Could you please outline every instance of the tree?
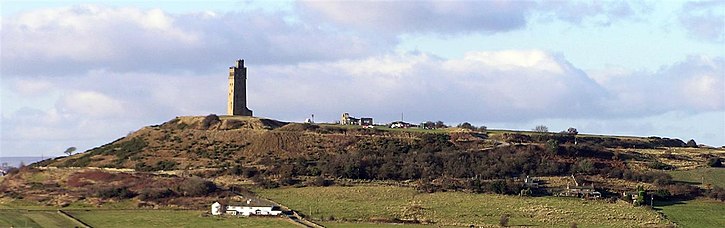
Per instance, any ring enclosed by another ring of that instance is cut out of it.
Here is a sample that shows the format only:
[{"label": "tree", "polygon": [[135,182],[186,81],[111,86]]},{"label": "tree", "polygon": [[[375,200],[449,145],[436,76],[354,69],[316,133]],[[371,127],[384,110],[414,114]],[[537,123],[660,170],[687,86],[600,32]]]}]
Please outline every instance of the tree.
[{"label": "tree", "polygon": [[559,145],[557,141],[553,139],[551,139],[546,142],[546,149],[549,154],[554,155],[558,154]]},{"label": "tree", "polygon": [[435,128],[444,128],[449,127],[442,121],[436,121],[435,124]]},{"label": "tree", "polygon": [[435,123],[431,121],[427,121],[422,124],[424,129],[430,129],[435,128]]},{"label": "tree", "polygon": [[544,125],[540,125],[536,126],[533,130],[535,132],[545,133],[548,132],[548,127]]},{"label": "tree", "polygon": [[722,159],[721,159],[717,157],[712,157],[707,160],[707,165],[710,167],[722,167]]},{"label": "tree", "polygon": [[686,144],[687,147],[697,148],[698,146],[694,139],[690,139]]},{"label": "tree", "polygon": [[76,151],[77,148],[75,147],[70,147],[68,148],[63,152],[69,156],[73,154],[72,153]]},{"label": "tree", "polygon": [[646,193],[643,187],[643,186],[639,185],[641,186],[637,186],[637,194],[638,195],[634,196],[634,204],[635,206],[639,206],[644,205],[645,201],[645,195]]},{"label": "tree", "polygon": [[475,130],[476,128],[471,124],[467,122],[466,122],[459,124],[457,127],[459,128],[471,130]]},{"label": "tree", "polygon": [[571,135],[577,135],[578,133],[577,129],[572,127],[571,127],[567,129],[567,133]]},{"label": "tree", "polygon": [[583,160],[579,160],[576,164],[575,171],[585,174],[589,174],[593,172],[594,170],[594,162],[590,159],[581,159]]},{"label": "tree", "polygon": [[484,125],[480,126],[479,125],[478,130],[479,132],[486,133],[487,131],[487,126],[482,126]]}]

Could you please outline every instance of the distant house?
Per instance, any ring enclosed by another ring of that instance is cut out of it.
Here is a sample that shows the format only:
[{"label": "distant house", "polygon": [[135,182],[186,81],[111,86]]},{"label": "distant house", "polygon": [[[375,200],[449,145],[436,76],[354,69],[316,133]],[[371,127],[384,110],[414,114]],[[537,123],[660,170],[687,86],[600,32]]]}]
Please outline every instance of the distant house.
[{"label": "distant house", "polygon": [[388,126],[391,128],[407,128],[416,127],[418,126],[411,123],[409,123],[402,121],[396,121],[391,123]]},{"label": "distant house", "polygon": [[225,206],[223,206],[218,202],[212,203],[211,209],[212,215],[219,215],[226,214],[236,216],[277,216],[282,214],[282,211],[280,207],[275,205],[268,205],[252,202],[252,199],[246,201],[246,203],[233,204]]},{"label": "distant house", "polygon": [[533,188],[538,188],[539,186],[538,180],[534,178],[532,178],[527,175],[525,179],[524,180],[524,187]]},{"label": "distant house", "polygon": [[558,194],[558,196],[575,197],[583,198],[588,199],[596,199],[601,198],[601,193],[595,190],[593,183],[589,186],[581,185],[577,182],[573,175],[571,177],[574,183],[574,187],[567,183],[567,188],[563,191]]},{"label": "distant house", "polygon": [[373,124],[373,118],[367,117],[359,118],[355,118],[349,115],[349,113],[343,113],[341,119],[340,124],[343,125],[355,125],[368,126],[372,126]]}]

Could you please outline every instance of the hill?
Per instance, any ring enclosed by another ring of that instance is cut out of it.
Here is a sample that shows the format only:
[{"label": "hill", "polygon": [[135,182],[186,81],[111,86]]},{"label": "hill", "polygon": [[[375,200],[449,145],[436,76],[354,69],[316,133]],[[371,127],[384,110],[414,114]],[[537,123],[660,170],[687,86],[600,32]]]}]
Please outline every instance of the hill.
[{"label": "hill", "polygon": [[[271,189],[286,186],[394,186],[421,193],[456,192],[453,196],[482,193],[512,195],[553,196],[576,183],[593,187],[611,202],[632,202],[630,198],[622,197],[622,192],[630,192],[641,186],[658,200],[678,201],[707,196],[721,200],[725,199],[725,192],[714,184],[700,185],[681,175],[703,169],[710,161],[724,158],[725,150],[713,148],[688,148],[682,140],[654,137],[625,137],[497,130],[482,131],[458,128],[426,129],[393,129],[382,126],[367,128],[346,125],[290,123],[263,118],[209,115],[178,117],[159,125],[145,127],[112,142],[75,155],[42,161],[0,179],[0,198],[31,200],[46,205],[66,207],[78,204],[99,207],[120,202],[128,202],[139,208],[180,208],[205,209],[211,201],[238,201],[237,196],[253,197],[256,188]],[[523,183],[527,176],[535,177],[537,185]],[[357,218],[367,223],[376,219],[367,217]]]},{"label": "hill", "polygon": [[[458,128],[436,129],[392,129],[384,127],[368,128],[345,125],[288,123],[264,118],[208,115],[200,116],[178,117],[159,125],[145,127],[111,143],[71,156],[40,162],[35,166],[52,167],[90,167],[123,169],[139,171],[202,172],[212,176],[227,175],[244,175],[260,183],[266,180],[283,181],[282,185],[294,184],[314,176],[370,180],[434,180],[444,178],[454,178],[453,184],[465,185],[465,179],[498,180],[525,175],[542,176],[567,176],[575,174],[598,184],[610,185],[611,180],[652,183],[670,183],[672,178],[657,170],[688,170],[705,166],[708,159],[722,158],[725,150],[709,148],[687,148],[682,140],[654,137],[628,137],[581,135],[557,133],[498,131],[483,132]],[[621,185],[607,186],[615,190],[631,189],[637,184]]]}]

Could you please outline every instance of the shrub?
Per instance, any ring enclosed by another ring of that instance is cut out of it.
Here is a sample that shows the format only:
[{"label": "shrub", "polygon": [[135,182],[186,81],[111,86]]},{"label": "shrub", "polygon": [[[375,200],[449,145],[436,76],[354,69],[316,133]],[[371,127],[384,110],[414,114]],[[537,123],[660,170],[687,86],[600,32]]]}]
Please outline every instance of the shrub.
[{"label": "shrub", "polygon": [[159,189],[155,188],[153,189],[146,189],[142,190],[139,194],[139,199],[144,200],[152,200],[165,198],[173,196],[177,194],[169,188],[161,188]]},{"label": "shrub", "polygon": [[258,175],[253,177],[252,176],[252,181],[257,185],[263,188],[268,189],[277,188],[279,187],[279,183],[265,178]]},{"label": "shrub", "polygon": [[178,163],[174,161],[163,160],[157,162],[156,167],[157,170],[171,170],[175,169],[178,164]]},{"label": "shrub", "polygon": [[659,161],[648,162],[647,166],[652,169],[665,170],[671,170],[675,169],[675,167],[661,162]]},{"label": "shrub", "polygon": [[212,126],[221,122],[220,118],[217,115],[213,114],[209,114],[203,119],[202,124],[203,129],[208,129]]},{"label": "shrub", "polygon": [[501,216],[499,221],[499,225],[503,227],[508,227],[509,220],[510,216],[509,214],[504,214],[502,215]]},{"label": "shrub", "polygon": [[6,170],[6,171],[8,175],[14,175],[18,173],[19,173],[20,169],[15,167],[12,167]]},{"label": "shrub", "polygon": [[690,139],[686,144],[687,147],[697,148],[698,146],[694,139]]},{"label": "shrub", "polygon": [[722,159],[718,157],[712,157],[707,160],[707,165],[710,167],[722,167]]},{"label": "shrub", "polygon": [[720,186],[715,186],[714,188],[708,191],[707,196],[711,198],[725,202],[725,188],[719,187]]},{"label": "shrub", "polygon": [[193,177],[187,179],[180,183],[177,187],[180,193],[186,196],[205,196],[216,191],[218,187],[213,182],[197,177]]},{"label": "shrub", "polygon": [[679,184],[675,184],[667,186],[667,189],[673,197],[683,199],[691,199],[696,197],[700,195],[700,190],[698,187],[686,184],[677,183]]},{"label": "shrub", "polygon": [[130,190],[126,187],[106,187],[104,188],[100,188],[96,190],[96,196],[102,198],[113,198],[124,199],[131,198],[137,195],[136,194],[136,193]]},{"label": "shrub", "polygon": [[325,178],[321,176],[316,176],[314,180],[309,183],[313,186],[329,186],[333,184],[334,182],[331,180],[325,179]]}]

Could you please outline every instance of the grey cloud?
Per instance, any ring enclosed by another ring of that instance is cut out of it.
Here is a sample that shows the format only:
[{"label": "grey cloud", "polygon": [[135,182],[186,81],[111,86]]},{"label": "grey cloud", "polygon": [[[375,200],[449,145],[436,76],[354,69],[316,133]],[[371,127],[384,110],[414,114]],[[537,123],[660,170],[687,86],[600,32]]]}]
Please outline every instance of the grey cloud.
[{"label": "grey cloud", "polygon": [[652,6],[644,2],[626,1],[609,1],[605,2],[593,1],[543,1],[539,7],[538,12],[553,18],[579,25],[590,23],[594,25],[607,26],[616,21],[632,19],[637,19],[639,14],[650,11]]},{"label": "grey cloud", "polygon": [[622,20],[638,18],[639,14],[649,11],[652,7],[646,3],[625,1],[607,2],[555,1],[416,1],[412,2],[404,1],[301,1],[295,6],[302,12],[304,19],[339,28],[350,28],[354,31],[361,30],[392,37],[402,34],[421,33],[431,33],[445,35],[474,32],[481,33],[495,33],[521,29],[527,26],[532,15],[542,15],[546,18],[553,18],[575,24],[609,25],[614,22]]},{"label": "grey cloud", "polygon": [[725,41],[725,1],[712,0],[714,1],[691,2],[685,3],[679,17],[680,22],[684,28],[690,32],[690,34],[699,39],[714,42],[721,42]]},{"label": "grey cloud", "polygon": [[494,32],[507,31],[524,27],[526,23],[527,12],[537,4],[531,1],[417,1],[413,2],[401,1],[300,1],[297,5],[307,19],[314,20],[320,23],[331,22],[346,27],[351,26],[359,29],[395,35],[402,33],[424,33],[428,32],[441,33],[452,33],[482,31],[487,32]]},{"label": "grey cloud", "polygon": [[285,14],[269,12],[246,12],[240,11],[224,13],[169,14],[159,10],[143,10],[131,8],[110,8],[101,6],[86,5],[73,7],[31,11],[2,20],[2,75],[7,76],[51,76],[83,73],[95,70],[106,70],[116,72],[144,72],[207,73],[219,68],[223,68],[229,60],[241,57],[252,58],[259,63],[290,63],[310,61],[322,61],[343,58],[353,58],[383,52],[394,44],[389,40],[362,37],[326,30],[300,22],[289,22],[284,20]]}]

